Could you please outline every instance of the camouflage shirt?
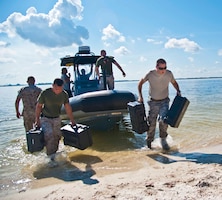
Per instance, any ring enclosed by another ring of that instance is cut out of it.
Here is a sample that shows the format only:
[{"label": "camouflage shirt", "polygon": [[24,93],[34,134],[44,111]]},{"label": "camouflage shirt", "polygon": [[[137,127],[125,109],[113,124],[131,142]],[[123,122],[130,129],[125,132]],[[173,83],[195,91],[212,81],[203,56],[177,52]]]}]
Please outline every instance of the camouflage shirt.
[{"label": "camouflage shirt", "polygon": [[35,113],[36,102],[37,104],[37,99],[40,93],[41,93],[41,89],[40,88],[35,86],[36,85],[31,85],[33,86],[27,86],[23,88],[20,89],[18,93],[18,97],[22,99],[23,105],[23,112],[25,112],[34,111]]}]

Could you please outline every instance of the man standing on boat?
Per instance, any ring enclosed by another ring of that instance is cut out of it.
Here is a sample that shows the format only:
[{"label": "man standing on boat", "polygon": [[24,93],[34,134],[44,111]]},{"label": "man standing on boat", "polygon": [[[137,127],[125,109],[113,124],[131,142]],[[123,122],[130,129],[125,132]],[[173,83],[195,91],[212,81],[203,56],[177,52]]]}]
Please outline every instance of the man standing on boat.
[{"label": "man standing on boat", "polygon": [[[100,79],[101,87],[102,88],[106,90],[108,85],[108,89],[111,90],[115,89],[114,88],[114,80],[112,64],[115,64],[119,69],[122,73],[124,78],[126,75],[125,73],[119,64],[114,58],[115,57],[110,56],[106,56],[106,52],[105,50],[101,50],[101,57],[98,58],[96,62],[96,65],[95,70],[96,74],[99,78]],[[99,70],[99,66],[101,66],[102,72],[102,77],[100,77]]]},{"label": "man standing on boat", "polygon": [[61,71],[62,75],[61,73],[61,79],[62,79],[64,83],[63,85],[63,89],[68,93],[69,97],[73,97],[72,92],[70,86],[70,84],[73,82],[70,80],[71,76],[70,74],[67,75],[68,72],[66,68],[64,68],[66,67],[62,68],[62,73]]},{"label": "man standing on boat", "polygon": [[[17,118],[21,118],[19,117],[23,116],[25,131],[27,132],[33,128],[33,125],[35,121],[35,111],[37,100],[38,97],[41,92],[41,89],[35,85],[35,79],[33,76],[29,76],[27,80],[28,86],[21,88],[18,93],[15,103],[16,114]],[[19,108],[20,100],[22,100],[23,104],[23,109],[22,114],[20,113]]]},{"label": "man standing on boat", "polygon": [[159,126],[159,136],[160,134],[162,148],[165,150],[169,150],[170,148],[166,140],[168,134],[167,132],[168,124],[164,123],[164,120],[167,114],[169,107],[169,83],[171,83],[176,90],[177,91],[177,95],[181,96],[181,92],[180,91],[179,86],[173,75],[173,73],[169,70],[167,70],[166,61],[163,59],[158,59],[156,63],[156,69],[151,71],[145,75],[145,77],[140,80],[138,84],[138,88],[139,96],[138,100],[139,102],[143,102],[142,90],[142,86],[145,82],[149,81],[149,94],[150,98],[148,102],[149,107],[148,120],[149,128],[147,132],[147,145],[151,150],[151,144],[154,139],[157,118],[158,116]]},{"label": "man standing on boat", "polygon": [[56,166],[57,164],[55,161],[55,156],[59,146],[59,142],[61,137],[61,133],[60,129],[61,127],[61,123],[60,114],[62,105],[63,105],[70,120],[73,127],[76,124],[72,113],[72,109],[69,103],[69,99],[68,95],[63,89],[63,80],[58,78],[56,79],[55,79],[53,83],[52,88],[44,89],[46,90],[42,91],[38,98],[36,108],[36,121],[35,123],[37,127],[41,127],[44,134],[44,139],[46,148],[46,152],[50,159],[50,166]]}]

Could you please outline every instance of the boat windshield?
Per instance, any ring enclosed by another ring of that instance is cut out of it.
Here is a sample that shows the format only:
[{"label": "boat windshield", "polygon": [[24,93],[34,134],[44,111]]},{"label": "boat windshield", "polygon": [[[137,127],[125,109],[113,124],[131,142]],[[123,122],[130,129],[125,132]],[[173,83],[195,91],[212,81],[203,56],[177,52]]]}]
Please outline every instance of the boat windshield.
[{"label": "boat windshield", "polygon": [[86,64],[82,65],[76,65],[76,79],[79,80],[83,80],[83,81],[95,79],[95,77],[93,75],[93,64]]}]

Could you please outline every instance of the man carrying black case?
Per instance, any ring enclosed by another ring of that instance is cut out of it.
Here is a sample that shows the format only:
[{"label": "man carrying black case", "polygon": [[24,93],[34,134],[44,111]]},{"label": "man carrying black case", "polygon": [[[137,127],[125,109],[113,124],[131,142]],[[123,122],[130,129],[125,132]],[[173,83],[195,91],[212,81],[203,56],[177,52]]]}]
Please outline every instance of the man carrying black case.
[{"label": "man carrying black case", "polygon": [[44,135],[41,129],[34,128],[32,129],[26,133],[27,145],[28,151],[32,153],[35,152],[41,151],[44,147]]},{"label": "man carrying black case", "polygon": [[91,133],[89,128],[90,127],[85,125],[79,124],[74,125],[76,126],[71,126],[69,123],[61,128],[62,134],[64,138],[64,145],[67,145],[78,148],[78,149],[83,150],[90,146],[92,146],[92,138]]},{"label": "man carrying black case", "polygon": [[139,134],[141,134],[147,131],[148,130],[148,126],[146,117],[144,104],[137,101],[133,101],[135,102],[129,102],[128,105],[127,103],[130,116],[132,126],[132,130]]},{"label": "man carrying black case", "polygon": [[147,144],[148,148],[152,149],[151,143],[154,141],[155,135],[156,124],[158,120],[159,126],[159,136],[161,140],[161,145],[164,150],[169,150],[170,148],[168,144],[166,139],[168,135],[167,130],[169,124],[163,123],[168,111],[170,99],[169,98],[169,84],[171,83],[177,92],[177,95],[182,96],[177,82],[174,77],[173,73],[167,69],[167,62],[161,58],[156,61],[156,67],[154,70],[150,70],[138,83],[138,92],[139,94],[138,101],[142,103],[143,102],[142,87],[144,83],[149,82],[149,96],[148,107],[149,105],[148,120],[149,128],[147,132]]},{"label": "man carrying black case", "polygon": [[172,127],[178,128],[181,121],[188,106],[190,102],[189,101],[186,97],[182,97],[177,95],[174,99],[172,104],[170,108],[164,121],[164,122],[168,124]]}]

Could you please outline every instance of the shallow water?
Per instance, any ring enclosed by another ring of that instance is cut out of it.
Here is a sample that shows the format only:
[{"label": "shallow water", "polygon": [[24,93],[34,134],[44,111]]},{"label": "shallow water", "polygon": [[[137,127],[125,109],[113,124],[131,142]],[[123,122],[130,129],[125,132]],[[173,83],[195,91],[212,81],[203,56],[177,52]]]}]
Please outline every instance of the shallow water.
[{"label": "shallow water", "polygon": [[[0,103],[2,106],[0,109],[0,171],[0,185],[1,197],[8,193],[22,191],[35,184],[36,179],[41,180],[52,177],[64,181],[84,180],[88,184],[96,184],[96,180],[91,178],[95,172],[91,165],[97,163],[97,167],[102,173],[119,171],[128,169],[126,160],[130,152],[141,151],[150,152],[146,147],[145,140],[146,134],[137,134],[132,131],[129,115],[125,115],[123,119],[114,127],[107,131],[92,131],[93,142],[93,146],[84,151],[76,150],[75,148],[64,146],[61,141],[57,159],[61,165],[56,169],[50,171],[47,167],[48,161],[44,151],[37,153],[31,154],[27,152],[25,133],[22,119],[16,119],[15,112],[14,103],[17,93],[20,87],[13,86],[9,87],[0,87],[0,92],[1,96]],[[178,80],[183,95],[189,99],[190,104],[178,129],[169,127],[168,131],[169,135],[168,142],[172,148],[171,152],[191,151],[203,147],[218,145],[222,145],[222,125],[221,121],[222,117],[222,78],[213,79],[188,79]],[[127,82],[116,82],[116,89],[125,90],[130,90],[137,95],[137,85],[138,81],[131,81]],[[158,136],[158,128],[156,131],[156,139],[153,144],[154,148],[158,151],[161,151]],[[144,100],[148,93],[148,86],[144,85],[143,90]],[[172,101],[176,92],[171,86],[170,89],[170,97]],[[85,166],[85,171],[80,168]],[[51,86],[39,86],[45,88]],[[147,104],[145,104],[147,111]]]}]

